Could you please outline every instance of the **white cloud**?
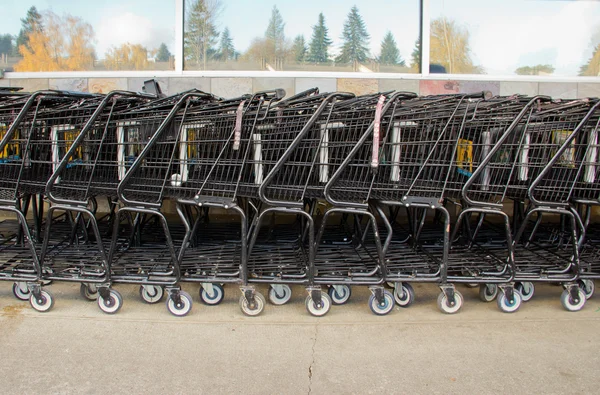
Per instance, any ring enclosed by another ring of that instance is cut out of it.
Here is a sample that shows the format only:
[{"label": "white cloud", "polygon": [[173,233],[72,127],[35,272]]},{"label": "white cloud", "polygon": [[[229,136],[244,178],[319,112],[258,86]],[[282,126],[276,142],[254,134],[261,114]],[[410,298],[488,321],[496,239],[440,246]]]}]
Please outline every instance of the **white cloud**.
[{"label": "white cloud", "polygon": [[576,75],[580,65],[586,61],[589,56],[589,42],[594,32],[598,6],[592,2],[568,2],[551,14],[541,15],[525,15],[516,11],[510,19],[502,18],[482,21],[476,29],[471,31],[472,43],[472,51],[477,59],[490,74],[512,74],[517,67],[535,64],[519,64],[525,59],[532,60],[532,55],[540,54],[539,63],[546,63],[543,58],[548,58],[548,54],[553,53],[555,58],[552,64],[556,69],[555,74]]},{"label": "white cloud", "polygon": [[141,44],[150,50],[156,48],[164,41],[172,51],[174,44],[174,32],[168,29],[158,28],[153,24],[151,20],[143,16],[137,15],[131,12],[121,12],[105,16],[100,21],[96,29],[97,44],[96,49],[99,57],[103,58],[107,50],[113,46],[118,46],[124,43],[128,42],[132,44]]}]

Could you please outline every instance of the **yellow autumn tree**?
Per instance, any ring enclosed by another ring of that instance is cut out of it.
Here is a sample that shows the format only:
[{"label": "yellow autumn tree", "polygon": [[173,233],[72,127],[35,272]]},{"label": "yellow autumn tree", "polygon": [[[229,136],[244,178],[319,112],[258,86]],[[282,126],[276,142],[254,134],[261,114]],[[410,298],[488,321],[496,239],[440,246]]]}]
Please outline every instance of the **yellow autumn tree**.
[{"label": "yellow autumn tree", "polygon": [[471,56],[469,44],[470,37],[468,30],[459,26],[456,22],[445,17],[441,17],[431,21],[430,32],[430,64],[438,64],[444,67],[447,73],[481,73],[481,68],[474,65]]},{"label": "yellow autumn tree", "polygon": [[95,34],[91,25],[80,18],[67,14],[60,16],[50,11],[45,11],[43,15],[43,29],[34,29],[28,36],[29,49],[25,44],[18,47],[23,59],[15,65],[15,71],[23,72],[28,71],[74,71],[89,70],[93,67]]},{"label": "yellow autumn tree", "polygon": [[135,44],[125,43],[118,47],[112,47],[106,52],[104,62],[105,67],[110,70],[144,70],[148,68],[148,50],[140,44]]},{"label": "yellow autumn tree", "polygon": [[600,76],[600,45],[597,45],[594,49],[593,55],[588,61],[588,62],[580,67],[579,76]]}]

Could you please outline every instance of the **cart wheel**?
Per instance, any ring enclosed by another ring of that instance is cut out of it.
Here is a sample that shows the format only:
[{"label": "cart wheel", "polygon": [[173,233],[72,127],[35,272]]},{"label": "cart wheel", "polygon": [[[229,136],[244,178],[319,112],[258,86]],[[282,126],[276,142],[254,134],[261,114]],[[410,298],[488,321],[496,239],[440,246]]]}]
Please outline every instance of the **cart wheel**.
[{"label": "cart wheel", "polygon": [[382,303],[378,302],[378,301],[374,294],[370,296],[369,301],[369,306],[372,312],[376,315],[386,315],[391,312],[395,304],[394,297],[390,291],[384,290],[384,298]]},{"label": "cart wheel", "polygon": [[589,299],[594,295],[595,291],[595,284],[593,280],[587,279],[581,279],[577,282],[581,290],[582,289],[586,297],[586,299]]},{"label": "cart wheel", "polygon": [[205,289],[202,285],[199,292],[201,301],[207,305],[218,305],[223,301],[224,297],[224,289],[222,285],[216,284],[211,284],[213,288],[213,294],[212,298]]},{"label": "cart wheel", "polygon": [[342,305],[348,302],[351,296],[351,288],[346,285],[340,285],[336,287],[332,286],[328,289],[328,293],[331,298],[333,305]]},{"label": "cart wheel", "polygon": [[534,284],[531,282],[517,282],[515,285],[515,289],[519,291],[521,294],[523,303],[524,302],[526,302],[532,299],[535,289]]},{"label": "cart wheel", "polygon": [[462,294],[458,291],[454,289],[454,295],[455,301],[454,305],[450,305],[449,301],[444,292],[440,293],[437,299],[437,304],[439,309],[444,313],[449,314],[453,314],[457,312],[461,309],[463,303],[463,299]]},{"label": "cart wheel", "polygon": [[481,284],[479,290],[479,297],[481,301],[486,302],[492,302],[497,297],[498,293],[498,286],[495,284]]},{"label": "cart wheel", "polygon": [[283,305],[287,303],[291,299],[292,293],[290,285],[283,284],[282,286],[281,284],[282,290],[280,295],[275,288],[271,286],[269,290],[268,297],[270,302],[275,305]]},{"label": "cart wheel", "polygon": [[94,301],[98,299],[98,292],[97,288],[95,284],[83,283],[80,286],[80,293],[83,298],[89,301]]},{"label": "cart wheel", "polygon": [[310,314],[316,317],[320,317],[326,315],[330,309],[332,302],[330,296],[326,293],[322,292],[321,295],[321,300],[322,302],[320,307],[317,306],[310,295],[308,295],[305,301],[306,308]]},{"label": "cart wheel", "polygon": [[513,289],[513,299],[511,302],[508,298],[505,292],[502,291],[498,292],[497,299],[497,304],[499,308],[502,312],[508,313],[512,313],[517,311],[520,307],[521,303],[523,300],[521,293],[518,289]]},{"label": "cart wheel", "polygon": [[53,306],[54,301],[50,293],[44,290],[40,290],[39,297],[36,298],[32,292],[29,300],[31,305],[36,311],[41,312],[46,312],[50,310]]},{"label": "cart wheel", "polygon": [[415,296],[414,290],[412,286],[408,283],[402,283],[402,287],[394,287],[394,298],[397,305],[404,308],[408,307],[414,302]]},{"label": "cart wheel", "polygon": [[258,316],[263,310],[266,303],[264,296],[258,292],[254,292],[254,304],[252,305],[249,304],[247,299],[246,299],[245,295],[241,295],[239,302],[240,307],[243,313],[248,316]]},{"label": "cart wheel", "polygon": [[172,297],[169,296],[166,303],[168,311],[172,314],[176,316],[181,317],[187,315],[191,311],[193,302],[191,295],[184,291],[179,291],[179,299],[180,299],[179,303],[175,303]]},{"label": "cart wheel", "polygon": [[110,314],[114,314],[118,312],[122,306],[123,302],[122,297],[119,292],[113,289],[108,289],[109,295],[105,300],[99,292],[97,301],[100,308],[104,313]]},{"label": "cart wheel", "polygon": [[13,291],[14,296],[18,299],[24,301],[26,301],[30,299],[31,293],[27,285],[27,283],[23,282],[15,282],[12,289]]},{"label": "cart wheel", "polygon": [[578,288],[578,300],[573,300],[570,293],[568,289],[564,290],[561,295],[561,302],[564,308],[568,311],[572,312],[581,310],[585,306],[586,299],[584,291],[580,288]]},{"label": "cart wheel", "polygon": [[155,285],[142,285],[139,290],[140,296],[143,301],[149,304],[153,304],[157,303],[161,301],[164,295],[164,290],[161,286]]}]

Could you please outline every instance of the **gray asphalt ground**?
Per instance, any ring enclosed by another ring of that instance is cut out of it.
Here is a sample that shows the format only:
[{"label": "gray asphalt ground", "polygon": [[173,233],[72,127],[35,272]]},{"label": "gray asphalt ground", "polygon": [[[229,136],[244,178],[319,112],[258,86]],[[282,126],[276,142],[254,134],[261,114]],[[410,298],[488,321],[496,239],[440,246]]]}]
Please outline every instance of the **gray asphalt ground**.
[{"label": "gray asphalt ground", "polygon": [[460,313],[450,316],[439,313],[435,303],[439,290],[433,285],[416,285],[417,302],[408,309],[395,308],[387,317],[373,316],[367,305],[369,290],[354,287],[351,302],[344,306],[333,306],[327,317],[312,318],[304,308],[304,289],[295,286],[292,302],[284,306],[268,305],[261,316],[252,318],[243,316],[238,306],[239,291],[234,286],[226,286],[226,300],[219,306],[204,306],[198,300],[198,286],[184,285],[196,300],[190,316],[179,318],[171,316],[164,304],[148,305],[140,301],[137,287],[116,285],[124,297],[124,306],[118,314],[111,316],[102,313],[95,303],[81,300],[76,284],[53,284],[48,287],[56,299],[53,311],[39,314],[12,296],[11,283],[0,283],[0,393],[88,393],[92,394],[193,393],[293,394],[370,393],[597,393],[600,386],[600,296],[593,297],[579,313],[563,311],[559,298],[561,287],[537,285],[535,297],[514,314],[501,314],[495,303],[485,304],[477,299],[477,290],[459,286],[466,302]]}]

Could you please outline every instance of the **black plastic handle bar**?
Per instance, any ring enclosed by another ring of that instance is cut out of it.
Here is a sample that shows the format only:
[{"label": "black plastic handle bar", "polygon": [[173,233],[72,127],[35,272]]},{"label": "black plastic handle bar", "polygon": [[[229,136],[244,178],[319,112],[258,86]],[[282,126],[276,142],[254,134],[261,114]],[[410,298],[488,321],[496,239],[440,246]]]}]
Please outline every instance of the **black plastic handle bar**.
[{"label": "black plastic handle bar", "polygon": [[269,173],[268,173],[259,187],[258,191],[259,197],[264,203],[274,206],[293,207],[304,207],[302,202],[281,201],[269,199],[266,195],[266,189],[275,175],[285,163],[299,144],[315,123],[329,103],[337,99],[345,100],[354,98],[355,94],[347,93],[337,92],[331,94],[325,98],[317,109],[291,143],[284,153],[279,159]]},{"label": "black plastic handle bar", "polygon": [[[133,98],[156,98],[156,95],[144,93],[137,93],[126,91],[117,90],[110,92],[105,96],[89,119],[85,124],[65,155],[63,157],[48,181],[45,188],[47,197],[55,203],[61,204],[73,204],[74,202],[70,200],[64,200],[54,196],[52,188],[56,181],[60,176],[61,172],[65,169],[71,156],[78,148],[85,138],[85,136],[108,105],[117,96]],[[87,204],[87,202],[76,202],[82,204]]]},{"label": "black plastic handle bar", "polygon": [[[476,205],[476,202],[468,196],[469,189],[485,168],[500,149],[502,149],[503,144],[517,127],[522,119],[533,105],[540,102],[549,102],[553,100],[548,96],[537,95],[531,98],[511,123],[503,134],[477,168],[463,186],[461,196],[468,205]],[[501,208],[502,204],[490,203],[485,203],[493,207]]]}]

